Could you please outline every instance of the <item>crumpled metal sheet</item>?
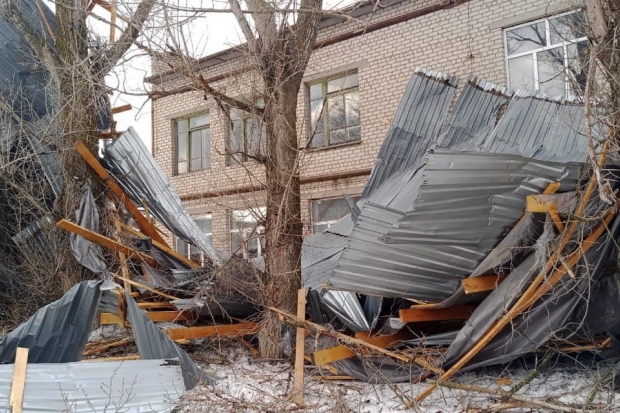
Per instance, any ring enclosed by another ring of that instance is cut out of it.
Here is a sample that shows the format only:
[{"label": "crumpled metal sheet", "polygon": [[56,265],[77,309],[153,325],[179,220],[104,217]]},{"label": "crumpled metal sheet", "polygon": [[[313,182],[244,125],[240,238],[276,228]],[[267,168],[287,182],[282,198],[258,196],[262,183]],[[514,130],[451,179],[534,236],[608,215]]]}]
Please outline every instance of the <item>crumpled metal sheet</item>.
[{"label": "crumpled metal sheet", "polygon": [[103,140],[103,153],[102,164],[115,179],[127,194],[137,205],[142,205],[144,200],[149,207],[149,211],[168,229],[181,239],[194,245],[207,254],[216,265],[221,265],[221,259],[206,236],[192,219],[184,208],[179,197],[166,177],[134,129],[130,127],[121,137],[115,140]]},{"label": "crumpled metal sheet", "polygon": [[[112,279],[108,271],[106,263],[103,259],[103,255],[101,247],[97,244],[75,233],[70,233],[70,248],[78,263],[89,269],[94,273],[98,275],[101,279],[108,280]],[[92,192],[89,184],[84,184],[82,188],[82,197],[78,208],[75,213],[76,215],[76,223],[80,226],[99,234],[99,215]]]},{"label": "crumpled metal sheet", "polygon": [[389,129],[378,155],[370,177],[363,191],[362,198],[366,198],[392,176],[397,173],[420,165],[424,154],[436,139],[448,111],[449,105],[456,91],[457,78],[435,71],[430,71],[417,66],[393,118]]},{"label": "crumpled metal sheet", "polygon": [[60,299],[40,309],[29,319],[7,335],[0,343],[0,363],[14,363],[16,347],[25,347],[30,349],[29,356],[29,363],[63,363],[80,361],[90,332],[94,322],[101,294],[101,281],[87,281],[76,285],[72,288]]},{"label": "crumpled metal sheet", "polygon": [[[177,360],[129,360],[113,362],[91,362],[46,364],[28,364],[26,372],[26,385],[24,390],[23,413],[65,412],[82,413],[104,412],[106,411],[131,412],[168,413],[173,412],[185,389],[181,368]],[[9,399],[14,365],[0,365],[0,413],[10,413],[12,409],[9,405]]]}]

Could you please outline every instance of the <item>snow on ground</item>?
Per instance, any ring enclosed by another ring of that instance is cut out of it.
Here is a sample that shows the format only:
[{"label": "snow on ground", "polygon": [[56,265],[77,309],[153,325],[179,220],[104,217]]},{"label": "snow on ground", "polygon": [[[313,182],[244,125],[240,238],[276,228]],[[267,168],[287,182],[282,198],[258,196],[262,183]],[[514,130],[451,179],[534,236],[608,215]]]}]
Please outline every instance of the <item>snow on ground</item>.
[{"label": "snow on ground", "polygon": [[[372,384],[356,381],[327,381],[322,379],[319,370],[306,367],[305,394],[305,407],[299,410],[292,402],[293,369],[290,363],[270,363],[257,360],[238,351],[231,351],[223,360],[204,363],[202,368],[223,378],[215,384],[199,386],[186,394],[179,408],[179,412],[274,412],[292,411],[311,412],[337,412],[381,413],[405,411],[424,413],[477,413],[498,411],[511,412],[532,412],[549,410],[528,408],[502,403],[499,398],[491,395],[444,388],[439,388],[420,405],[407,410],[403,405],[427,387],[429,383],[392,385],[386,384]],[[522,388],[517,394],[537,400],[568,405],[585,404],[594,387],[599,383],[602,373],[594,369],[570,366],[555,366]],[[483,373],[479,372],[461,375],[455,380],[460,383],[494,389],[501,388],[507,391],[529,373],[528,369],[516,368]],[[607,412],[620,412],[620,397],[608,389],[598,386],[598,392],[586,411]]]}]

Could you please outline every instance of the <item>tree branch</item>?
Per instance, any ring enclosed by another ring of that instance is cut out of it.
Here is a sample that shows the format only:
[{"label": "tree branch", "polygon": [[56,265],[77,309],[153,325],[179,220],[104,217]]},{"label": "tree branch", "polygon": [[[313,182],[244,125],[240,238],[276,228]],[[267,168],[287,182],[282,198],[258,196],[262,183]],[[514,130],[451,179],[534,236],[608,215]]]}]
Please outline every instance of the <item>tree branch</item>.
[{"label": "tree branch", "polygon": [[155,0],[143,0],[137,8],[128,26],[121,36],[112,46],[103,57],[101,66],[96,74],[101,77],[105,76],[115,67],[117,63],[122,57],[136,41],[142,31],[144,24],[151,12],[155,4]]},{"label": "tree branch", "polygon": [[256,46],[256,39],[240,5],[238,0],[228,0],[231,6],[231,10],[233,14],[237,20],[240,27],[250,47],[253,48]]}]

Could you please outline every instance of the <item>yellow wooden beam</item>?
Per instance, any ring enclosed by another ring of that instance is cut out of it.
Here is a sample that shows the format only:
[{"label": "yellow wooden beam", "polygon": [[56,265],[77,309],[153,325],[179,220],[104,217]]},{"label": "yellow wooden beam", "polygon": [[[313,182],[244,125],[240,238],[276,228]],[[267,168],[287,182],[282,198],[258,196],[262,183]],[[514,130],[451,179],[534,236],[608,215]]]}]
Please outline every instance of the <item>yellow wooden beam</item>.
[{"label": "yellow wooden beam", "polygon": [[17,347],[12,380],[9,403],[13,413],[22,413],[23,399],[26,377],[29,349],[27,348]]},{"label": "yellow wooden beam", "polygon": [[464,320],[468,319],[475,308],[474,306],[462,306],[447,308],[418,308],[416,305],[408,309],[400,309],[399,314],[400,320],[403,322],[419,322],[436,321],[459,320]]},{"label": "yellow wooden beam", "polygon": [[486,276],[467,278],[460,280],[466,294],[471,294],[475,293],[491,291],[495,289],[506,277],[506,275],[490,275]]},{"label": "yellow wooden beam", "polygon": [[565,227],[554,204],[552,202],[548,202],[546,205],[547,212],[548,212],[557,228],[561,233],[564,232]]},{"label": "yellow wooden beam", "polygon": [[62,219],[57,224],[58,227],[81,236],[88,240],[103,246],[117,253],[121,252],[127,256],[133,258],[143,261],[152,266],[155,267],[159,266],[158,262],[150,256],[139,252],[121,243],[82,227],[72,222]]},{"label": "yellow wooden beam", "polygon": [[[303,406],[304,400],[304,394],[303,390],[304,386],[304,359],[305,329],[299,326],[296,330],[295,364],[294,388],[293,401],[299,406]],[[297,317],[304,319],[306,318],[306,292],[305,288],[298,289],[297,308]]]},{"label": "yellow wooden beam", "polygon": [[146,234],[154,240],[162,244],[167,245],[165,241],[157,231],[156,229],[138,209],[132,200],[127,196],[123,190],[109,174],[95,157],[82,142],[77,142],[75,145],[75,149],[99,176],[108,187],[119,199],[130,213],[138,225],[142,232]]},{"label": "yellow wooden beam", "polygon": [[225,325],[219,325],[169,329],[165,330],[165,333],[173,340],[177,340],[197,338],[204,338],[216,336],[223,337],[241,337],[243,336],[257,333],[259,329],[259,324],[252,322],[245,322],[245,323]]}]

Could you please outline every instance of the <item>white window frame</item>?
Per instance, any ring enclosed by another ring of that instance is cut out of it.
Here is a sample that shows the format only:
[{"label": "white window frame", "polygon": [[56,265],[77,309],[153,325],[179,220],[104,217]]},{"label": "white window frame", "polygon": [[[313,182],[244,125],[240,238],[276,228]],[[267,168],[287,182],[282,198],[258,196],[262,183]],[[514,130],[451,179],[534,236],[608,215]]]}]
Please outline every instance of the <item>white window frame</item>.
[{"label": "white window frame", "polygon": [[[212,139],[210,127],[211,123],[211,118],[209,112],[198,112],[172,119],[174,151],[174,171],[175,175],[181,175],[202,170],[209,170],[212,166],[212,152],[211,147]],[[202,166],[202,162],[206,158],[201,155],[201,167],[197,169],[192,169],[191,164],[192,159],[191,144],[191,133],[197,131],[202,131],[208,129],[209,137],[208,157],[209,165],[205,167]],[[186,171],[180,173],[179,166],[179,138],[178,125],[181,121],[186,123],[185,139],[186,151]],[[196,118],[205,117],[206,116],[209,121],[205,124],[193,127],[190,127],[191,120]]]},{"label": "white window frame", "polygon": [[242,257],[246,259],[255,258],[250,256],[247,245],[248,241],[252,239],[258,239],[257,246],[257,257],[263,256],[264,248],[262,239],[265,233],[265,229],[263,225],[259,225],[242,229],[234,228],[233,227],[234,214],[240,212],[246,212],[250,215],[252,215],[257,222],[260,222],[261,218],[265,216],[266,212],[266,207],[256,207],[252,208],[229,210],[230,228],[230,247],[232,255],[239,252],[237,250],[233,250],[232,239],[234,234],[241,234],[242,244],[241,252]]},{"label": "white window frame", "polygon": [[537,54],[541,52],[557,48],[563,46],[564,68],[564,72],[565,96],[569,96],[574,95],[568,76],[567,69],[569,66],[567,46],[572,44],[576,44],[588,40],[586,36],[575,39],[554,44],[510,55],[509,54],[507,33],[510,31],[542,22],[545,22],[545,33],[546,43],[550,44],[551,29],[550,28],[550,20],[555,18],[580,12],[583,9],[578,9],[549,16],[524,23],[504,28],[502,35],[503,35],[505,67],[508,85],[511,85],[509,65],[509,60],[530,55],[532,59],[535,91],[539,91],[540,87]]},{"label": "white window frame", "polygon": [[[175,249],[177,253],[181,254],[191,260],[192,256],[191,250],[192,246],[191,244],[184,241],[177,237],[175,237],[174,244]],[[195,221],[201,219],[211,219],[211,232],[204,232],[207,237],[211,236],[212,239],[213,235],[213,216],[211,213],[207,213],[190,217]],[[206,257],[204,252],[199,250],[200,256],[200,263],[203,267],[207,262]],[[186,251],[179,251],[179,242],[184,242],[186,247]]]}]

